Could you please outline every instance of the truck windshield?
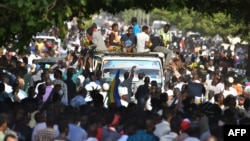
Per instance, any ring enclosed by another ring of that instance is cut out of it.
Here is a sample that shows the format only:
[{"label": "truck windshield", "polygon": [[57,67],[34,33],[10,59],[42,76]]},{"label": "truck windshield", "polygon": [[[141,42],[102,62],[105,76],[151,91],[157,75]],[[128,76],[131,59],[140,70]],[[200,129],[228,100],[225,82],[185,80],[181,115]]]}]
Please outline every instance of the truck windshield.
[{"label": "truck windshield", "polygon": [[108,81],[112,81],[115,76],[117,71],[120,70],[120,80],[123,80],[123,74],[126,72],[130,72],[132,67],[135,66],[137,66],[134,76],[134,81],[137,81],[138,79],[138,74],[144,72],[145,74],[145,75],[149,76],[151,80],[155,80],[159,83],[161,83],[161,80],[163,76],[161,69],[161,63],[160,61],[142,60],[104,60],[103,65],[103,78],[105,78],[107,82]]}]

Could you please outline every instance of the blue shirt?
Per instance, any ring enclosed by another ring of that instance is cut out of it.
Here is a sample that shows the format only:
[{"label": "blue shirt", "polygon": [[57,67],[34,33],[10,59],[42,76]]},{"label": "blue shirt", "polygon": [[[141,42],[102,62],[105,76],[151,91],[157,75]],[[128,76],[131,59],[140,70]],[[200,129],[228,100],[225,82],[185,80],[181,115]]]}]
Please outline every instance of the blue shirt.
[{"label": "blue shirt", "polygon": [[136,133],[130,136],[129,137],[127,141],[156,141],[156,139],[154,135],[147,133],[146,132],[142,130],[138,130]]},{"label": "blue shirt", "polygon": [[121,37],[121,41],[123,41],[125,46],[125,47],[129,47],[133,45],[134,44],[136,44],[136,36],[133,34],[129,36],[128,34],[123,34]]},{"label": "blue shirt", "polygon": [[76,95],[72,100],[71,98],[70,105],[76,108],[80,108],[81,105],[85,105],[86,103],[86,102],[83,96],[79,95]]},{"label": "blue shirt", "polygon": [[133,26],[133,34],[136,35],[139,33],[140,33],[140,28],[138,24],[137,24]]},{"label": "blue shirt", "polygon": [[82,128],[74,124],[69,124],[69,132],[67,138],[72,141],[85,141],[87,139],[87,135],[86,131]]}]

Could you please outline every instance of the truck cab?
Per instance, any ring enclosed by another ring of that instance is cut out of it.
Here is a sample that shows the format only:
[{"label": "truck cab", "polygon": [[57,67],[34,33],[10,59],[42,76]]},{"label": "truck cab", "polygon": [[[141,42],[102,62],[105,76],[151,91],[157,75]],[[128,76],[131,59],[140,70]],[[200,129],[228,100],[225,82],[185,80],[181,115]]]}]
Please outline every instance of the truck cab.
[{"label": "truck cab", "polygon": [[125,72],[129,72],[133,66],[138,66],[136,67],[134,76],[132,88],[133,88],[134,84],[139,80],[138,78],[138,74],[143,72],[148,76],[150,77],[150,81],[154,80],[158,82],[158,87],[164,88],[164,84],[163,63],[164,59],[162,59],[164,55],[161,55],[164,53],[156,52],[151,52],[147,53],[138,53],[134,54],[118,53],[110,53],[98,54],[94,56],[93,63],[94,69],[98,71],[101,71],[102,75],[103,81],[104,82],[110,83],[114,78],[117,71],[120,70],[120,80],[123,81],[124,79],[123,75]]}]

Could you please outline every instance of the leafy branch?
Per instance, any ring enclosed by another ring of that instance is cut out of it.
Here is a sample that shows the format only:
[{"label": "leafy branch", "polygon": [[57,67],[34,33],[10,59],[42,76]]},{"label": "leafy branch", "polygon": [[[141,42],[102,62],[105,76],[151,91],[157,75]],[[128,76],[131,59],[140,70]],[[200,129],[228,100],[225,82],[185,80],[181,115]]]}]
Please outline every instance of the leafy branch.
[{"label": "leafy branch", "polygon": [[43,15],[42,21],[49,21],[48,14],[52,9],[56,6],[57,0],[55,0],[49,4],[45,9],[45,11]]},{"label": "leafy branch", "polygon": [[51,4],[49,4],[47,8],[47,12],[51,11],[56,5],[57,1],[58,0],[54,0]]},{"label": "leafy branch", "polygon": [[11,8],[6,5],[2,4],[0,4],[0,8],[2,8],[6,9],[10,11],[17,12],[17,10]]}]

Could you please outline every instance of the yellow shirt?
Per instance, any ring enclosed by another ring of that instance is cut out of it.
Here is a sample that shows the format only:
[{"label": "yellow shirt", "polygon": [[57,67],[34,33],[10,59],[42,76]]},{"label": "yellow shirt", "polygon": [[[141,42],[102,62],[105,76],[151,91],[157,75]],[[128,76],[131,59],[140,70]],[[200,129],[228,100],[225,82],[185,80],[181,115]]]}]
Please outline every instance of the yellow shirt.
[{"label": "yellow shirt", "polygon": [[36,43],[37,49],[40,53],[41,52],[44,46],[45,46],[43,42],[37,43],[39,42]]},{"label": "yellow shirt", "polygon": [[172,40],[172,36],[171,32],[167,31],[169,32],[165,33],[164,30],[160,30],[160,34],[162,38],[164,45],[164,46],[168,46],[168,45]]}]

